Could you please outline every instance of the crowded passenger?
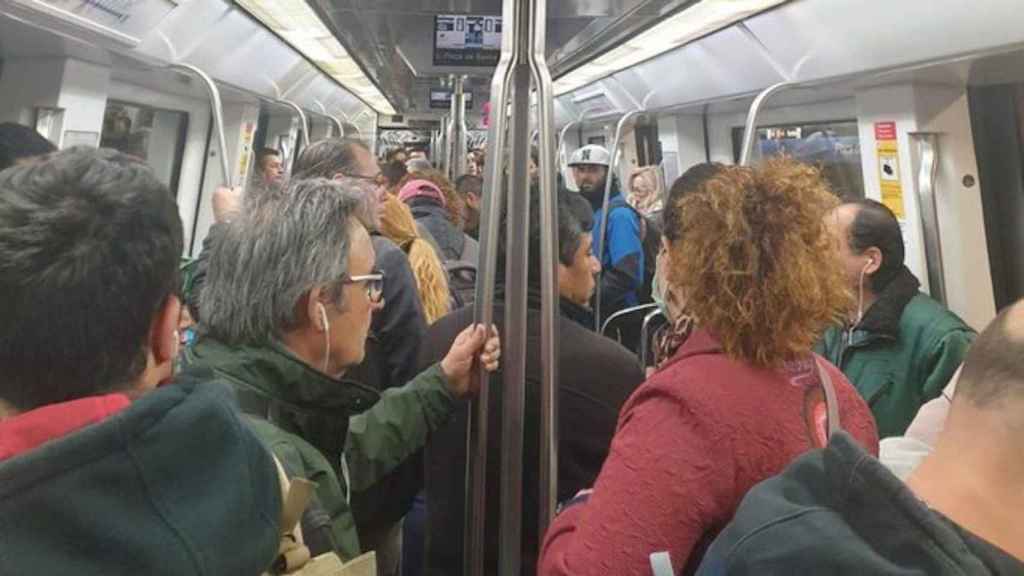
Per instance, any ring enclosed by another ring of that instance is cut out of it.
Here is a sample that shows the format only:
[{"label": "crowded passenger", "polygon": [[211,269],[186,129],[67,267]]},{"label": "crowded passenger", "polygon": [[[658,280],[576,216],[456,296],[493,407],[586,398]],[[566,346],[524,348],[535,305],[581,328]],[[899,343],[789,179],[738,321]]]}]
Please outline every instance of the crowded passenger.
[{"label": "crowded passenger", "polygon": [[463,202],[459,194],[444,175],[434,169],[410,174],[399,184],[398,198],[410,207],[414,218],[426,228],[440,249],[439,255],[444,262],[452,261],[477,263],[479,251],[478,242],[462,231]]},{"label": "crowded passenger", "polygon": [[379,233],[379,226],[385,191],[378,183],[380,170],[373,155],[363,142],[352,139],[327,139],[313,144],[303,151],[296,163],[296,178],[329,178],[342,183],[345,189],[356,193],[364,202],[357,214],[363,226],[370,232],[376,258],[375,266],[386,278],[383,297],[384,306],[374,317],[371,329],[371,350],[366,364],[357,372],[361,375],[355,379],[381,390],[405,384],[415,373],[415,363],[426,327],[415,278],[407,256],[396,244]]},{"label": "crowded passenger", "polygon": [[656,166],[647,166],[635,170],[629,179],[629,190],[627,202],[639,212],[647,216],[653,216],[660,213],[663,208],[661,177]]},{"label": "crowded passenger", "polygon": [[844,433],[837,434],[825,449],[806,454],[780,475],[758,485],[748,494],[734,519],[709,550],[700,575],[782,575],[816,573],[843,575],[881,574],[976,575],[1024,575],[1024,543],[1019,512],[1024,508],[1024,461],[1020,458],[1021,430],[1024,425],[1024,304],[1019,302],[1004,311],[981,333],[967,354],[944,429],[939,434],[935,448],[903,483]]},{"label": "crowded passenger", "polygon": [[276,149],[270,148],[260,148],[256,153],[255,172],[254,185],[265,187],[275,185],[280,185],[284,177],[284,168],[280,153]]},{"label": "crowded passenger", "polygon": [[0,171],[16,164],[20,164],[56,151],[56,147],[35,130],[17,123],[6,122],[0,124]]},{"label": "crowded passenger", "polygon": [[401,248],[407,256],[415,279],[427,326],[449,313],[451,306],[447,272],[438,255],[440,249],[436,247],[431,236],[424,238],[424,234],[429,235],[423,226],[415,220],[410,207],[391,194],[387,194],[382,202],[382,207],[379,230],[382,234]]},{"label": "crowded passenger", "polygon": [[[594,482],[606,456],[621,406],[643,378],[635,358],[621,346],[574,323],[567,310],[587,305],[594,290],[599,265],[591,250],[592,214],[586,202],[574,193],[564,192],[559,195],[558,234],[558,281],[561,313],[558,322],[560,377],[558,384],[559,425],[558,498],[563,501]],[[427,449],[428,574],[458,575],[463,573],[465,477],[467,409],[458,411],[456,419],[438,431]],[[539,540],[537,517],[540,443],[538,402],[542,367],[540,348],[540,263],[541,229],[538,218],[530,219],[526,340],[526,397],[524,469],[522,480],[524,541],[522,551],[523,574],[535,574]],[[509,479],[499,477],[501,412],[500,373],[492,378],[488,444],[487,533],[497,534],[500,483]],[[421,367],[435,362],[458,334],[474,321],[474,307],[458,310],[434,325],[428,332]],[[500,232],[499,239],[494,317],[501,326],[504,322],[505,234]],[[496,566],[499,542],[495,538],[487,543],[487,566]],[[533,189],[531,212],[539,211],[539,194]],[[582,201],[582,210],[571,204]]]},{"label": "crowded passenger", "polygon": [[841,369],[872,408],[881,437],[901,435],[923,403],[940,395],[961,363],[975,335],[974,331],[952,312],[920,291],[920,283],[904,264],[904,242],[898,221],[888,207],[874,200],[860,200],[842,205],[828,217],[839,238],[839,249],[847,284],[857,299],[841,324],[828,330],[817,348],[820,353]]},{"label": "crowded passenger", "polygon": [[[315,504],[327,515],[322,539],[344,559],[356,558],[363,549],[350,505],[354,493],[365,491],[397,469],[423,446],[429,434],[447,421],[460,399],[476,392],[474,362],[493,372],[500,352],[497,339],[478,325],[462,330],[442,360],[416,376],[409,384],[382,392],[343,377],[362,361],[373,312],[379,309],[387,280],[376,268],[372,240],[358,218],[365,200],[345,192],[341,183],[324,179],[292,181],[286,195],[248,204],[213,249],[206,288],[200,298],[205,331],[196,344],[184,353],[188,368],[209,368],[232,384],[254,430],[281,461],[288,475],[317,481]],[[404,492],[381,496],[407,502],[421,487],[407,484]],[[381,509],[392,504],[381,500]]]},{"label": "crowded passenger", "polygon": [[75,148],[2,172],[0,180],[0,426],[0,574],[260,574],[278,554],[282,497],[274,460],[240,418],[228,387],[203,373],[172,378],[178,347],[178,266],[183,243],[182,226],[172,194],[146,166],[116,151]]},{"label": "crowded passenger", "polygon": [[[589,201],[594,212],[595,230],[595,247],[601,244],[600,238],[603,230],[606,238],[603,247],[603,254],[597,254],[603,269],[600,278],[601,315],[604,320],[619,310],[640,304],[640,292],[643,288],[645,261],[641,235],[641,223],[638,214],[630,209],[621,192],[617,178],[609,171],[610,155],[604,147],[589,144],[575,151],[569,162],[575,182],[581,194]],[[603,201],[607,178],[612,178],[607,223],[604,222]]]},{"label": "crowded passenger", "polygon": [[455,180],[455,189],[462,199],[464,207],[463,226],[464,232],[474,239],[479,241],[480,212],[482,208],[483,188],[483,177],[466,173]]},{"label": "crowded passenger", "polygon": [[[755,484],[779,472],[801,453],[827,444],[826,413],[834,410],[838,421],[871,454],[877,453],[877,435],[869,408],[840,371],[812,353],[811,347],[830,322],[847,308],[849,298],[825,216],[837,203],[816,170],[785,160],[772,160],[758,168],[726,167],[668,208],[671,213],[665,286],[681,299],[683,313],[692,319],[674,339],[677,349],[624,405],[608,457],[591,491],[584,491],[565,504],[548,531],[540,561],[541,575],[650,575],[652,554],[669,560],[680,574],[693,574],[707,546],[731,518],[744,494]],[[837,402],[825,402],[831,389]]]}]

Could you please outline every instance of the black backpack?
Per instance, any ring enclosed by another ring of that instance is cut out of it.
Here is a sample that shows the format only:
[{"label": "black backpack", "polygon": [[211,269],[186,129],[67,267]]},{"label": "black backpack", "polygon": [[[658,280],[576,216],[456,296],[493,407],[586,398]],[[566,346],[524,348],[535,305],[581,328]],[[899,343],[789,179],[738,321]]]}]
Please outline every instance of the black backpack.
[{"label": "black backpack", "polygon": [[472,305],[475,300],[477,269],[477,264],[479,257],[478,247],[467,239],[458,260],[445,261],[444,265],[448,275],[450,298],[450,307],[452,311]]}]

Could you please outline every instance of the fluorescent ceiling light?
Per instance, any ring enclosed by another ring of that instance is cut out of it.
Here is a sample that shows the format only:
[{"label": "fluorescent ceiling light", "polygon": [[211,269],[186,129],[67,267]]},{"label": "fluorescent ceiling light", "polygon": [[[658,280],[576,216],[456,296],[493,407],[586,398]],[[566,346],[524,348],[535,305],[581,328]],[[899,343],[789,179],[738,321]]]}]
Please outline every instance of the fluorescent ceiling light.
[{"label": "fluorescent ceiling light", "polygon": [[393,115],[397,113],[388,100],[362,70],[344,47],[328,29],[305,0],[236,0],[237,4],[282,38],[296,50],[312,61],[344,87],[367,103],[379,113]]},{"label": "fluorescent ceiling light", "polygon": [[783,3],[788,0],[703,0],[664,20],[605,54],[557,79],[554,83],[555,94],[560,95],[574,90],[617,72],[631,67],[656,56],[682,46],[696,39]]}]

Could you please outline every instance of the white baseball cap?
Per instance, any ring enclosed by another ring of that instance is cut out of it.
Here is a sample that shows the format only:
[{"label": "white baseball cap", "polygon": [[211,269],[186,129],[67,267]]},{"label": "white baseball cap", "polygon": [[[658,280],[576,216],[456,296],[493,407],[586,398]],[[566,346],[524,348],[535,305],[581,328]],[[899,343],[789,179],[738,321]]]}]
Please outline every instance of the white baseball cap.
[{"label": "white baseball cap", "polygon": [[599,145],[592,144],[577,149],[572,155],[568,164],[569,166],[582,165],[598,165],[607,167],[610,163],[610,155],[607,149]]}]

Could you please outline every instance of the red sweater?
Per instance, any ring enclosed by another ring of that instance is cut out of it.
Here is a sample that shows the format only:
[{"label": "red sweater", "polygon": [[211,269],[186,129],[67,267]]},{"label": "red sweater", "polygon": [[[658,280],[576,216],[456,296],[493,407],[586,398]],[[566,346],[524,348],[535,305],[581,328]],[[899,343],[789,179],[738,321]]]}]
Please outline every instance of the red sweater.
[{"label": "red sweater", "polygon": [[[634,393],[622,409],[610,452],[588,500],[565,509],[554,521],[546,536],[539,567],[539,575],[606,576],[651,575],[650,554],[668,551],[675,570],[687,574],[694,572],[707,545],[731,519],[745,493],[755,484],[778,473],[801,453],[823,445],[824,400],[813,361],[791,362],[781,371],[761,369],[728,358],[710,333],[699,329],[682,346],[675,356]],[[878,455],[877,431],[869,408],[839,370],[824,360],[839,398],[841,426],[873,454]]]}]

